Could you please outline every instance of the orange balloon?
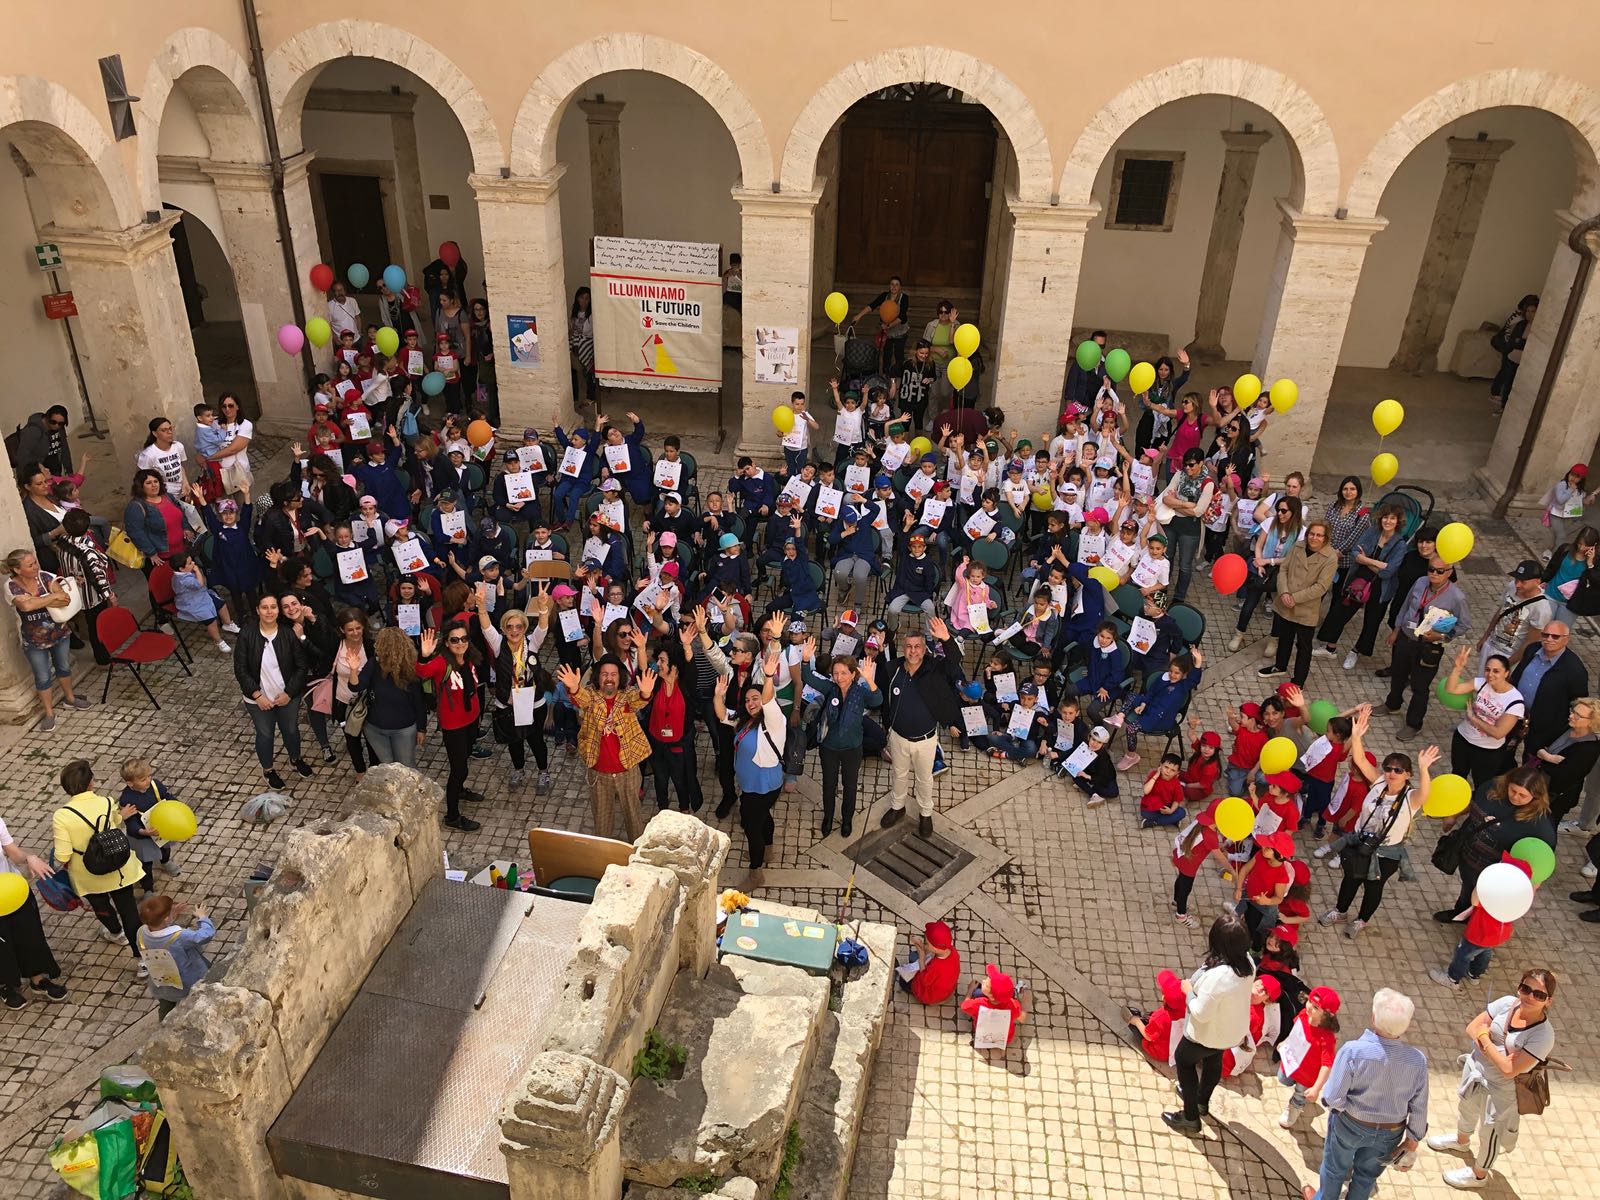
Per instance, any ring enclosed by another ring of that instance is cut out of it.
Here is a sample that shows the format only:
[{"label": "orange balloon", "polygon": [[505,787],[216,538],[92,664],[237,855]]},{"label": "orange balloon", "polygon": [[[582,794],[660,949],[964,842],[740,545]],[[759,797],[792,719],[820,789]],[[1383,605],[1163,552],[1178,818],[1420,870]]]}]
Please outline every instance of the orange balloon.
[{"label": "orange balloon", "polygon": [[494,439],[494,429],[486,420],[478,419],[471,422],[466,431],[467,439],[472,446],[479,447],[489,444]]},{"label": "orange balloon", "polygon": [[881,322],[885,325],[892,325],[899,321],[899,306],[897,301],[890,299],[883,302],[877,310]]}]

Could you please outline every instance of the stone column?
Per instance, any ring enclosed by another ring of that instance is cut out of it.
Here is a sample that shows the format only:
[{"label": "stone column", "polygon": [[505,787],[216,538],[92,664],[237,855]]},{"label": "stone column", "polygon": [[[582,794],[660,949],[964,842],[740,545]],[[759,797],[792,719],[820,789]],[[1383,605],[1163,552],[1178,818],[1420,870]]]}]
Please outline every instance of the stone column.
[{"label": "stone column", "polygon": [[716,959],[718,881],[730,844],[728,836],[687,815],[665,811],[651,819],[629,860],[673,871],[684,894],[679,943],[679,969],[702,979]]},{"label": "stone column", "polygon": [[[769,417],[775,407],[787,402],[791,392],[808,384],[813,301],[811,284],[814,247],[814,216],[825,181],[817,179],[815,191],[774,193],[736,188],[732,192],[741,209],[741,247],[743,270],[741,389],[743,419],[736,452],[770,462],[779,461],[778,440]],[[772,384],[755,382],[755,335],[760,325],[798,330],[798,383]]]},{"label": "stone column", "polygon": [[1306,216],[1279,199],[1283,224],[1252,367],[1267,388],[1279,378],[1291,378],[1298,386],[1298,403],[1289,413],[1272,415],[1265,439],[1272,455],[1268,469],[1279,480],[1292,470],[1310,472],[1331,385],[1365,255],[1372,237],[1388,224],[1383,218],[1364,220]]},{"label": "stone column", "polygon": [[623,237],[622,159],[620,141],[620,117],[625,102],[607,102],[601,96],[593,100],[582,99],[577,102],[586,115],[587,122],[594,236]]},{"label": "stone column", "polygon": [[106,415],[120,461],[131,462],[146,438],[151,417],[167,415],[186,444],[193,436],[193,405],[202,399],[201,384],[169,232],[180,217],[174,212],[153,223],[118,231],[68,230],[46,225],[39,236],[59,245],[82,318],[78,326],[85,343],[84,372],[98,411]]},{"label": "stone column", "polygon": [[1015,155],[1008,135],[998,121],[994,121],[996,140],[990,184],[990,200],[984,247],[985,264],[977,322],[980,330],[998,330],[1003,299],[1003,283],[1008,273],[1007,249],[1010,243],[1011,229],[1010,215],[1003,200],[1015,190]]},{"label": "stone column", "polygon": [[[285,202],[292,234],[296,264],[294,286],[299,287],[306,317],[327,316],[327,295],[310,285],[310,272],[321,260],[321,248],[318,236],[309,170],[313,155],[307,151],[285,161]],[[331,341],[328,347],[310,348],[317,370],[326,372],[330,369],[334,352]],[[302,392],[303,413],[309,412],[308,394]],[[420,274],[413,282],[420,284]]]},{"label": "stone column", "polygon": [[621,1075],[584,1057],[560,1051],[542,1052],[500,1113],[501,1149],[507,1160],[510,1200],[615,1200],[622,1194],[623,1180],[620,1146],[620,1120],[629,1085]]},{"label": "stone column", "polygon": [[[307,422],[307,388],[299,356],[286,356],[276,342],[276,330],[295,319],[272,196],[270,170],[257,164],[204,161],[199,167],[214,183],[221,212],[224,235],[238,293],[244,330],[261,405],[259,428],[284,435],[302,436]],[[307,231],[314,245],[314,230]]]},{"label": "stone column", "polygon": [[[1600,407],[1593,398],[1600,383],[1600,271],[1592,270],[1578,303],[1571,332],[1514,505],[1534,508],[1552,480],[1559,479],[1573,463],[1588,462],[1600,433]],[[1553,340],[1572,289],[1580,260],[1567,239],[1580,218],[1570,211],[1558,212],[1559,241],[1541,293],[1541,309],[1532,325],[1507,408],[1499,422],[1488,462],[1474,474],[1492,498],[1499,498],[1507,483],[1549,361]],[[1590,233],[1591,249],[1600,254],[1600,234]]]},{"label": "stone column", "polygon": [[1190,356],[1200,362],[1222,361],[1226,356],[1221,342],[1251,190],[1261,147],[1271,136],[1269,131],[1221,131],[1226,148],[1197,304],[1194,341]]},{"label": "stone column", "polygon": [[1436,369],[1438,353],[1469,260],[1485,202],[1500,156],[1514,144],[1508,139],[1473,139],[1448,137],[1449,155],[1435,213],[1399,345],[1389,367],[1418,373]]},{"label": "stone column", "polygon": [[1007,200],[1012,225],[999,330],[983,330],[990,361],[997,364],[991,394],[1007,414],[1007,423],[1033,438],[1054,429],[1072,348],[1069,344],[1086,230],[1100,212],[1100,205],[1050,205],[1021,202],[1012,194]]},{"label": "stone column", "polygon": [[[542,178],[508,178],[479,174],[468,176],[477,197],[483,249],[485,287],[493,299],[493,332],[502,423],[509,430],[532,426],[547,432],[558,421],[569,427],[573,411],[567,324],[561,221],[558,187],[565,168],[559,165]],[[535,366],[512,365],[507,322],[508,316],[534,316],[539,337],[539,363]]]}]

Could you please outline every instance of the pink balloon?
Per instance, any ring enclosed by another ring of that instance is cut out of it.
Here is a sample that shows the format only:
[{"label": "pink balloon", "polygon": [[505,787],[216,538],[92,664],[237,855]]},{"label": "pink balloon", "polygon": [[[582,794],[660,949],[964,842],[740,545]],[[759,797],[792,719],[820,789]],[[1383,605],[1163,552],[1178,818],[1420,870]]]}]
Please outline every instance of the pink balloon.
[{"label": "pink balloon", "polygon": [[277,334],[277,340],[282,350],[289,355],[298,354],[304,346],[305,336],[302,330],[294,324],[286,324],[281,326]]}]

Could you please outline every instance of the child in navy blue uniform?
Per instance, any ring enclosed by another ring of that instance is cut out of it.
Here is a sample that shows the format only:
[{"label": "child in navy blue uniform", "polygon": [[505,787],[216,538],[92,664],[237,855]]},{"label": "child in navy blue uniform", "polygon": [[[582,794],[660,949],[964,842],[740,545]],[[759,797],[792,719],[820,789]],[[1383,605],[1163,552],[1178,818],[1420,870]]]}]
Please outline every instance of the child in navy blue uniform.
[{"label": "child in navy blue uniform", "polygon": [[1137,739],[1141,731],[1164,732],[1176,726],[1182,706],[1200,682],[1203,664],[1202,652],[1194,647],[1189,656],[1174,658],[1165,673],[1147,682],[1144,691],[1129,698],[1126,708],[1109,722],[1123,724],[1128,749],[1127,753],[1116,765],[1118,771],[1129,771],[1138,764]]},{"label": "child in navy blue uniform", "polygon": [[182,873],[171,861],[171,844],[159,845],[156,836],[145,824],[144,815],[160,801],[175,798],[167,786],[154,778],[152,765],[146,757],[132,757],[122,763],[121,773],[125,785],[120,797],[120,805],[136,807],[139,813],[125,820],[125,827],[135,856],[143,866],[144,874],[140,886],[147,896],[155,891],[154,872],[158,866],[166,875],[176,877]]}]

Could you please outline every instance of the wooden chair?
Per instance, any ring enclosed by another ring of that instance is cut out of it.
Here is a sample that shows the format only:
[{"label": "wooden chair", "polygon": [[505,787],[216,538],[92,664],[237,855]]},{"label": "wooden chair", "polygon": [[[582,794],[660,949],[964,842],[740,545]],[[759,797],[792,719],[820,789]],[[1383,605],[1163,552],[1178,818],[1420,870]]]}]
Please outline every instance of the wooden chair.
[{"label": "wooden chair", "polygon": [[591,898],[595,889],[580,881],[599,881],[608,865],[626,865],[634,847],[628,842],[557,829],[540,828],[528,832],[530,859],[537,885],[553,894],[573,898]]}]

